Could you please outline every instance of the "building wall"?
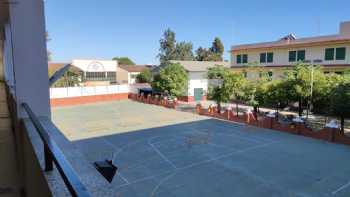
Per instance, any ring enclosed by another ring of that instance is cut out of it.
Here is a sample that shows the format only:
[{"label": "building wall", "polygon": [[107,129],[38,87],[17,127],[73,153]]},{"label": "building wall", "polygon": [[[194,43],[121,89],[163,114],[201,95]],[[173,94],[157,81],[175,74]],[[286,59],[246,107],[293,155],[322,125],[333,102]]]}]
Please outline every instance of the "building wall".
[{"label": "building wall", "polygon": [[[334,44],[318,46],[308,47],[302,47],[294,48],[294,47],[282,49],[261,50],[255,49],[244,51],[235,52],[231,53],[231,66],[242,66],[247,64],[236,64],[237,60],[236,58],[238,54],[248,54],[248,63],[260,63],[260,53],[267,52],[273,52],[274,54],[273,59],[273,63],[261,63],[261,65],[273,66],[288,65],[292,65],[297,62],[289,62],[289,51],[305,50],[305,60],[311,60],[309,61],[318,60],[323,60],[322,63],[317,63],[322,65],[324,64],[328,65],[341,64],[350,64],[350,41],[349,43],[339,44]],[[346,47],[346,56],[345,60],[341,60],[325,61],[325,48],[337,48],[339,47]]]},{"label": "building wall", "polygon": [[205,96],[208,90],[208,81],[206,78],[206,72],[189,72],[188,75],[188,80],[189,78],[188,85],[188,89],[187,96],[194,96],[194,88],[203,88],[204,94]]},{"label": "building wall", "polygon": [[136,77],[139,73],[140,75],[140,72],[129,72],[128,75],[128,83],[131,84],[135,84],[136,82]]},{"label": "building wall", "polygon": [[125,70],[120,68],[121,67],[117,67],[117,74],[116,72],[117,82],[119,84],[127,84],[128,82],[128,71]]},{"label": "building wall", "polygon": [[75,66],[79,68],[85,72],[116,72],[118,64],[118,62],[117,61],[95,60],[82,60],[76,59],[78,60],[73,60],[72,63]]}]

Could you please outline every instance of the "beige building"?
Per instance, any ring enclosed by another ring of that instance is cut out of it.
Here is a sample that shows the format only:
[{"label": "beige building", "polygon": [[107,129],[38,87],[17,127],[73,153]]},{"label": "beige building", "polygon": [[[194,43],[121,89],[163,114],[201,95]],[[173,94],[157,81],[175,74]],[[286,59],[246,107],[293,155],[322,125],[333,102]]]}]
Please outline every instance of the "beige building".
[{"label": "beige building", "polygon": [[119,65],[117,71],[117,83],[120,84],[133,84],[137,83],[136,78],[138,74],[147,69],[149,69],[149,67],[145,65]]},{"label": "beige building", "polygon": [[[240,45],[233,46],[231,50],[231,68],[235,71],[240,72],[244,72],[248,78],[255,79],[259,77],[259,73],[262,70],[267,71],[272,78],[280,78],[286,69],[290,69],[294,65],[300,61],[312,64],[321,65],[325,73],[335,73],[340,74],[350,68],[350,22],[344,22],[340,24],[339,34],[333,35],[304,38],[297,39],[292,33],[276,41],[260,43]],[[261,65],[262,67],[257,70],[251,68],[251,65]]]}]

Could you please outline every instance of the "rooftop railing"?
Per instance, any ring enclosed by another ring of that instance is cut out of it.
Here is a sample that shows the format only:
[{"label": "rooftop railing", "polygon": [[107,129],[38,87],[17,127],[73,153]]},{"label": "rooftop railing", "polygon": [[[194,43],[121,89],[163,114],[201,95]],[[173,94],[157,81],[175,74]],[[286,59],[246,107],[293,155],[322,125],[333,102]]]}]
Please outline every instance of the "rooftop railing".
[{"label": "rooftop railing", "polygon": [[45,171],[53,171],[53,163],[56,167],[71,195],[81,197],[87,197],[91,196],[86,188],[80,180],[72,167],[65,157],[61,150],[55,142],[50,136],[48,132],[41,123],[38,118],[31,109],[27,103],[21,103],[22,107],[24,108],[40,137],[44,145],[45,167]]}]

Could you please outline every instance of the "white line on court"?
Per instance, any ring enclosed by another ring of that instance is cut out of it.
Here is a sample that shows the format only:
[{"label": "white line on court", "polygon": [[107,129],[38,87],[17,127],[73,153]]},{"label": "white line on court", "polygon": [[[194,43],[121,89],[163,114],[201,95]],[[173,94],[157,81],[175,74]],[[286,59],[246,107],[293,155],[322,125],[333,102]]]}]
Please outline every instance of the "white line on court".
[{"label": "white line on court", "polygon": [[168,163],[175,169],[177,169],[177,167],[165,156],[163,156],[165,155],[161,153],[153,144],[149,143],[148,143],[153,149],[155,151]]},{"label": "white line on court", "polygon": [[171,174],[162,179],[156,186],[151,193],[150,197],[153,197],[160,186],[165,182],[177,174],[176,172],[175,172]]},{"label": "white line on court", "polygon": [[332,195],[334,195],[346,188],[350,186],[350,180],[349,182],[342,186],[336,190],[332,192]]},{"label": "white line on court", "polygon": [[130,184],[130,182],[119,172],[116,174],[127,183],[125,184]]},{"label": "white line on court", "polygon": [[153,175],[139,179],[132,181],[131,182],[127,184],[123,184],[119,185],[116,189],[123,187],[140,182],[154,178],[163,174],[169,173],[172,172],[177,173],[176,171],[187,169],[192,167],[197,166],[202,164],[207,163],[228,157],[234,155],[238,153],[243,153],[252,150],[264,147],[266,147],[273,144],[281,142],[282,141],[273,141],[275,142],[270,142],[265,144],[254,146],[246,149],[233,151],[233,152],[222,155],[214,158],[198,162],[184,167],[178,168],[175,170],[170,170],[159,174]]}]

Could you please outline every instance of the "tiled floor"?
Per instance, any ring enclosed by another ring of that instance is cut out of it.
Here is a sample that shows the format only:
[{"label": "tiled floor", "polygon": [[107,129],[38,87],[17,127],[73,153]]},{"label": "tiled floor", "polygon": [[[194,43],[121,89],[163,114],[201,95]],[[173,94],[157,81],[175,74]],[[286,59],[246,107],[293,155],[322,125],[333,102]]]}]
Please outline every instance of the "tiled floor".
[{"label": "tiled floor", "polygon": [[9,114],[6,101],[6,97],[4,87],[4,86],[0,81],[0,162],[0,197],[12,197],[19,196],[17,166],[16,162],[15,153],[14,140],[11,125],[11,121],[9,117]]}]

